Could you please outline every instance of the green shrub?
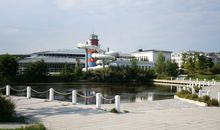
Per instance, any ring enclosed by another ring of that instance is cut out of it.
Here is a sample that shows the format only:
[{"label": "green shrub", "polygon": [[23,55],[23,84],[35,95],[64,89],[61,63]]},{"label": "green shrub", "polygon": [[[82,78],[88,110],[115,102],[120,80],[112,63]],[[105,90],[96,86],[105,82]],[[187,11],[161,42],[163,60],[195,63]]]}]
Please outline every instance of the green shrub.
[{"label": "green shrub", "polygon": [[129,111],[127,110],[122,111],[125,113],[129,113]]},{"label": "green shrub", "polygon": [[208,104],[208,103],[210,99],[210,97],[206,95],[202,97],[199,97],[197,101],[202,102],[204,102]]},{"label": "green shrub", "polygon": [[203,98],[201,97],[200,96],[197,100],[197,101],[202,102],[203,102]]},{"label": "green shrub", "polygon": [[194,94],[192,94],[191,98],[192,96],[192,100],[197,100],[198,99],[198,95]]},{"label": "green shrub", "polygon": [[194,88],[196,93],[200,92],[199,91],[200,89],[201,91],[202,87],[196,86]]},{"label": "green shrub", "polygon": [[8,99],[0,94],[0,122],[10,122],[14,120],[15,110],[15,104],[9,99]]},{"label": "green shrub", "polygon": [[176,93],[177,96],[184,98],[189,98],[189,96],[191,93],[191,92],[186,90],[182,90],[182,91]]},{"label": "green shrub", "polygon": [[219,103],[217,99],[213,99],[209,100],[207,104],[209,105],[207,106],[219,106]]},{"label": "green shrub", "polygon": [[210,97],[206,95],[201,98],[203,98],[203,102],[207,103],[207,105],[210,99]]},{"label": "green shrub", "polygon": [[210,99],[210,97],[206,95],[202,97],[197,97],[199,96],[195,94],[191,94],[189,91],[183,90],[181,91],[176,93],[177,96],[179,97],[188,99],[197,101],[206,103],[208,106],[219,106],[218,100],[214,99]]},{"label": "green shrub", "polygon": [[114,108],[112,108],[110,112],[115,113],[120,113]]},{"label": "green shrub", "polygon": [[40,124],[35,124],[37,125],[33,125],[25,127],[24,127],[13,129],[1,129],[0,127],[0,130],[46,130],[46,127],[44,125]]},{"label": "green shrub", "polygon": [[192,99],[192,95],[190,94],[185,94],[184,98],[185,97],[187,99]]}]

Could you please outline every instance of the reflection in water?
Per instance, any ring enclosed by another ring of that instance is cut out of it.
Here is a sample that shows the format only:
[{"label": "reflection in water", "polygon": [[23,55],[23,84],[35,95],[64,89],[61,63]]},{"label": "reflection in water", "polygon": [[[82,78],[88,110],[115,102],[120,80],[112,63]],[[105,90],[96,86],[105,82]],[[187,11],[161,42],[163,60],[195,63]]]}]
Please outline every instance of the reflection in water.
[{"label": "reflection in water", "polygon": [[148,93],[148,101],[153,101],[154,99],[154,94],[152,93]]},{"label": "reflection in water", "polygon": [[[34,89],[41,92],[47,90],[51,88],[53,88],[57,91],[64,93],[68,93],[72,91],[73,90],[77,90],[77,92],[81,95],[87,96],[92,98],[84,98],[78,95],[77,96],[77,102],[87,104],[94,104],[95,102],[95,97],[91,97],[91,96],[95,96],[96,93],[101,93],[103,97],[110,99],[114,97],[116,95],[120,95],[121,97],[121,102],[138,102],[149,101],[167,99],[171,99],[177,90],[175,86],[164,86],[148,84],[128,83],[85,83],[81,82],[79,83],[65,84],[60,83],[46,84],[31,84],[27,85],[30,86]],[[72,95],[65,95],[67,96],[60,95],[55,93],[54,95],[56,100],[60,100],[71,101],[72,97]],[[43,98],[48,98],[49,94],[50,93],[40,94],[39,94],[32,92],[32,97]],[[10,86],[17,89],[23,89],[27,86],[22,85],[18,85],[16,86]],[[12,92],[12,95],[26,96],[26,92],[20,93]],[[110,101],[102,100],[102,103],[114,103],[114,101]]]}]

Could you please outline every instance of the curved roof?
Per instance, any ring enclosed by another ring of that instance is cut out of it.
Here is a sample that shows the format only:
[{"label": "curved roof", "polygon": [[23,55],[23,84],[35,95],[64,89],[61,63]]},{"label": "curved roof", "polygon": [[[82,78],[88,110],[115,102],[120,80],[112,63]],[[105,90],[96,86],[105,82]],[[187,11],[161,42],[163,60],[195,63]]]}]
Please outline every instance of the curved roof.
[{"label": "curved roof", "polygon": [[49,51],[45,51],[32,53],[32,55],[39,54],[74,54],[85,55],[85,51],[84,50],[76,49],[64,49],[62,50]]},{"label": "curved roof", "polygon": [[[40,56],[38,57],[28,57],[24,59],[19,61],[19,63],[25,63],[34,62],[42,60],[44,60],[45,63],[73,63],[75,64],[77,62],[75,58],[65,58],[51,57],[44,56]],[[83,59],[79,59],[80,61],[80,63],[85,63],[85,60]]]}]

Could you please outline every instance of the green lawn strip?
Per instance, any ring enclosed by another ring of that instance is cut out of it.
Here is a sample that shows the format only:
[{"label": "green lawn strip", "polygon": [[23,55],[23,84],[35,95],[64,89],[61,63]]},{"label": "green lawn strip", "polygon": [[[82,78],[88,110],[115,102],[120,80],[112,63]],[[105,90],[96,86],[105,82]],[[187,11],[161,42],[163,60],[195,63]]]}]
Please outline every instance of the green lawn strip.
[{"label": "green lawn strip", "polygon": [[46,130],[46,127],[42,124],[34,124],[36,125],[32,125],[24,127],[12,129],[4,129],[0,128],[0,130]]}]

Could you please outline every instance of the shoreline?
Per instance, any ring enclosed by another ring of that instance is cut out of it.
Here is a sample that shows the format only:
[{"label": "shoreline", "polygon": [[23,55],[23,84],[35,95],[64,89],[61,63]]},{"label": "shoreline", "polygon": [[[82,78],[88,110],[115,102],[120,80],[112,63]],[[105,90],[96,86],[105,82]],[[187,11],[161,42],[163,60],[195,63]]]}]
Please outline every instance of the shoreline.
[{"label": "shoreline", "polygon": [[[103,110],[101,110],[95,109],[95,105],[85,105],[81,104],[73,105],[68,102],[56,101],[50,102],[46,102],[42,99],[35,98],[27,99],[24,97],[20,97],[12,96],[12,100],[16,103],[17,106],[16,111],[21,114],[26,115],[32,118],[37,119],[43,123],[48,129],[59,130],[77,130],[81,129],[86,130],[96,129],[111,130],[116,129],[127,130],[138,129],[142,130],[149,129],[181,129],[185,130],[190,129],[199,129],[203,130],[210,129],[219,129],[220,117],[220,112],[219,108],[215,107],[202,107],[175,99],[171,99],[156,101],[147,101],[135,103],[122,103],[121,106],[122,110],[126,110],[130,113],[117,114],[104,111],[104,109],[109,109],[115,106],[112,104],[103,104],[101,106]],[[202,126],[200,125],[202,122]]]},{"label": "shoreline", "polygon": [[[171,80],[155,79],[150,80],[152,81],[144,82],[137,82],[133,81],[127,82],[94,82],[86,80],[82,80],[71,82],[49,82],[33,83],[14,83],[10,85],[39,85],[37,84],[41,85],[46,84],[46,85],[55,84],[60,85],[64,84],[66,85],[71,84],[69,85],[74,84],[83,84],[81,83],[86,84],[147,84],[164,85],[168,85],[166,86],[174,85],[172,86],[177,85],[187,85],[191,83],[192,82],[196,82],[196,80]],[[220,82],[216,81],[216,85],[220,85]],[[0,85],[4,86],[3,84]]]}]

